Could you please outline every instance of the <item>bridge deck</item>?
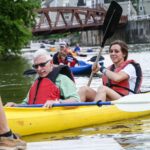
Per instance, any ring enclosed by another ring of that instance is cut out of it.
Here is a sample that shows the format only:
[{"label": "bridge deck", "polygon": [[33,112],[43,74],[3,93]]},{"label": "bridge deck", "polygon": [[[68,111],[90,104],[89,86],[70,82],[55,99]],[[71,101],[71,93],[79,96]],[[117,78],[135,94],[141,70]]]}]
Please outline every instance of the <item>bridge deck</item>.
[{"label": "bridge deck", "polygon": [[[38,35],[53,34],[58,33],[73,32],[90,30],[94,30],[101,29],[103,24],[104,19],[107,11],[102,7],[98,9],[97,8],[93,8],[73,7],[51,7],[49,8],[43,8],[39,10],[38,9],[39,15],[39,16],[36,21],[36,25],[33,29],[33,35]],[[120,20],[119,26],[121,27],[126,24],[127,24],[128,19],[127,16],[122,16]]]}]

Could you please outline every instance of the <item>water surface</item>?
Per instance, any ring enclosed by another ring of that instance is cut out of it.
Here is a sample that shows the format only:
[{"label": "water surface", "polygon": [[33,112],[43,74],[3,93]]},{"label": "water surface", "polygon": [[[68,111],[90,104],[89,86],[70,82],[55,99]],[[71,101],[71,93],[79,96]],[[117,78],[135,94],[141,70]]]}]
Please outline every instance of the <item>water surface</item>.
[{"label": "water surface", "polygon": [[[115,139],[127,150],[146,150],[150,149],[150,143],[149,145],[150,135],[150,115],[145,117],[139,118],[117,122],[95,126],[93,126],[66,131],[58,133],[34,135],[24,137],[22,138],[28,142],[35,141],[42,141],[72,139],[77,139],[89,137],[96,138],[100,139],[104,137],[111,137]],[[35,77],[27,77],[23,76],[23,72],[31,67],[31,61],[28,56],[25,59],[23,58],[15,60],[4,61],[0,61],[0,92],[5,104],[7,100],[8,101],[20,102],[25,97],[34,78]],[[133,45],[131,50],[134,50],[134,53],[130,53],[129,56],[130,59],[133,59],[140,63],[143,71],[143,76],[142,91],[150,91],[150,55],[149,46],[142,45],[138,51],[138,53],[136,49],[138,45]],[[89,77],[87,76],[79,76],[74,78],[78,87],[88,84]],[[101,84],[101,79],[97,77],[94,77],[90,86],[95,89]],[[105,54],[105,67],[111,64],[108,54]],[[88,56],[88,58],[83,59],[88,59],[92,56]]]}]

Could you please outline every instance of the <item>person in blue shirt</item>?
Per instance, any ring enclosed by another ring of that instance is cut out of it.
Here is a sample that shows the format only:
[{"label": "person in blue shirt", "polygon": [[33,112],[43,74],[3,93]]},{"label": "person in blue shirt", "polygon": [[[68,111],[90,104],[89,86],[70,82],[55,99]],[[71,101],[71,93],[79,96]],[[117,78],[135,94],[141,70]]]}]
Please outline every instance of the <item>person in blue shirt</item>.
[{"label": "person in blue shirt", "polygon": [[77,42],[76,46],[73,51],[75,53],[78,55],[80,53],[81,49],[78,43]]}]

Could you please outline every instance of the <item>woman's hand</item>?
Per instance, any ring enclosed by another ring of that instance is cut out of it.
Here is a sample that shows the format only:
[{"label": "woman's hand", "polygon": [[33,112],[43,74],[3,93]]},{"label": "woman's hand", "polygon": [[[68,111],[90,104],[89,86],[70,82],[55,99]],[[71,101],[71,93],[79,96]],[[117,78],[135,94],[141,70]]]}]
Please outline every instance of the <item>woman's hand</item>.
[{"label": "woman's hand", "polygon": [[93,63],[92,67],[92,71],[93,73],[97,73],[100,69],[100,65],[98,64]]}]

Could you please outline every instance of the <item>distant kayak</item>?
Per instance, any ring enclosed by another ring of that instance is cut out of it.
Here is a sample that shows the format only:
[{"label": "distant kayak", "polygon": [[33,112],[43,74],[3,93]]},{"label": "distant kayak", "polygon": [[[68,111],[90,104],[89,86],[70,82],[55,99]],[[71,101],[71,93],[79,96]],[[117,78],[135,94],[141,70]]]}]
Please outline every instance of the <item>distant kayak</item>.
[{"label": "distant kayak", "polygon": [[94,49],[87,49],[87,53],[88,51],[89,53],[94,51],[92,50]]},{"label": "distant kayak", "polygon": [[[71,70],[74,75],[84,75],[82,74],[86,75],[84,74],[90,74],[91,72],[91,70],[92,64],[87,63],[83,61],[79,61],[79,65],[74,67],[70,67]],[[23,75],[30,76],[28,75],[33,75],[37,73],[35,70],[36,69],[29,69],[25,71],[24,70]]]}]

